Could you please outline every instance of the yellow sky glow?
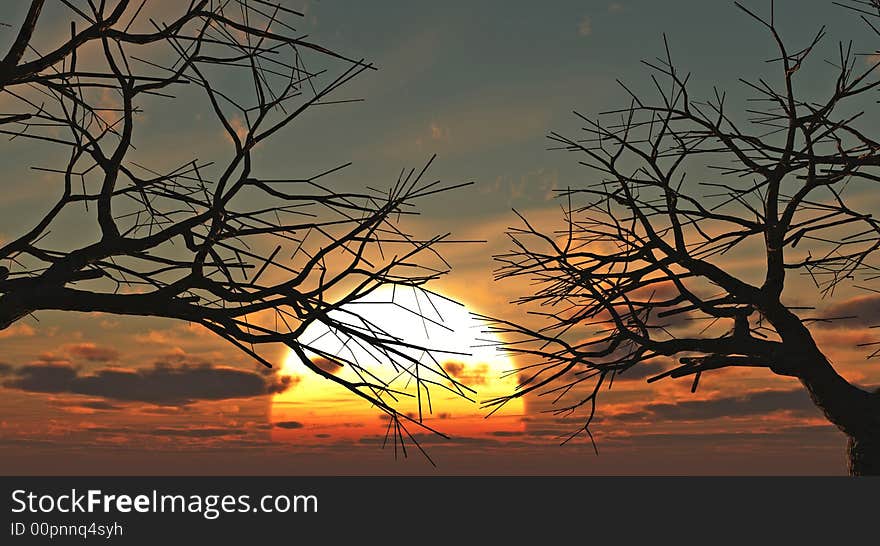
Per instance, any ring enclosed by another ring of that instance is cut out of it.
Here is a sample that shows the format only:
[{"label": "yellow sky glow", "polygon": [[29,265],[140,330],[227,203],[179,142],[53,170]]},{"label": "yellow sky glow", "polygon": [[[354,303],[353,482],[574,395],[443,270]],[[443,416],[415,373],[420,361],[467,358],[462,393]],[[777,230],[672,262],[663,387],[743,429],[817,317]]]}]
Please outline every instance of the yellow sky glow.
[{"label": "yellow sky glow", "polygon": [[[522,431],[524,408],[521,398],[510,402],[500,413],[487,420],[478,402],[513,392],[517,382],[513,362],[505,355],[498,353],[491,343],[496,340],[466,308],[436,295],[431,296],[408,289],[382,289],[348,307],[370,323],[383,325],[387,333],[413,344],[438,350],[433,356],[416,350],[408,352],[421,363],[423,377],[440,383],[430,389],[430,401],[423,388],[421,396],[422,416],[426,424],[445,433],[458,437]],[[351,394],[343,387],[310,371],[292,353],[286,358],[280,374],[296,377],[294,387],[274,396],[271,407],[273,439],[302,442],[326,442],[336,438],[355,439],[384,435],[388,424],[387,416],[364,400]],[[366,372],[389,382],[389,386],[411,396],[399,396],[396,402],[389,400],[399,411],[415,417],[419,412],[419,402],[411,375],[397,372],[383,356],[335,335],[326,326],[316,325],[303,335],[307,343],[320,350],[358,362]],[[439,372],[440,368],[474,392],[464,391],[469,400],[452,391],[453,384]],[[356,371],[343,366],[334,374],[349,379],[357,378]],[[411,433],[424,432],[411,424]],[[353,317],[345,318],[353,323],[360,320]]]}]

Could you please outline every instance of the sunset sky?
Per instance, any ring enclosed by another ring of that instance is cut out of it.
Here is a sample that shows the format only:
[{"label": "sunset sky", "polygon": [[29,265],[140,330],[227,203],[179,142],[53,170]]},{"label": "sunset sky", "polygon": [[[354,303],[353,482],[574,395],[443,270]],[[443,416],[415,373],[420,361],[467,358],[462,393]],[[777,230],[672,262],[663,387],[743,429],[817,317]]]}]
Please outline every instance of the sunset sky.
[{"label": "sunset sky", "polygon": [[[452,438],[419,434],[436,468],[411,448],[403,460],[383,443],[384,417],[374,408],[290,363],[282,346],[269,355],[276,366],[270,372],[201,327],[162,319],[42,312],[0,332],[0,465],[7,473],[248,474],[845,474],[844,436],[824,419],[797,381],[762,370],[732,369],[704,376],[694,395],[689,380],[644,381],[663,369],[649,365],[620,377],[603,397],[592,429],[600,456],[586,438],[559,447],[560,436],[578,428],[582,414],[563,420],[547,412],[551,400],[534,396],[487,419],[478,404],[437,398],[431,424]],[[511,209],[549,227],[560,219],[554,191],[583,183],[585,172],[574,155],[547,149],[550,130],[573,135],[582,127],[572,110],[592,115],[629,104],[617,78],[637,89],[650,89],[651,82],[639,60],[661,54],[665,32],[678,67],[692,73],[693,91],[708,94],[714,85],[729,91],[730,103],[745,111],[748,94],[737,78],[775,74],[765,60],[776,56],[770,37],[728,1],[562,0],[546,3],[492,0],[473,2],[290,0],[290,6],[305,13],[296,28],[330,49],[374,62],[379,70],[361,74],[342,91],[343,98],[361,98],[365,101],[319,107],[254,153],[263,173],[299,175],[324,171],[351,160],[354,165],[332,176],[336,188],[391,185],[402,168],[420,167],[435,153],[429,176],[450,183],[473,181],[473,185],[432,198],[411,223],[414,233],[451,233],[458,239],[487,241],[442,248],[453,269],[432,288],[466,307],[445,312],[457,334],[449,342],[474,355],[450,358],[443,367],[475,390],[477,401],[514,387],[504,373],[519,364],[480,345],[481,325],[464,311],[515,319],[521,311],[509,303],[528,288],[523,282],[494,282],[492,256],[509,248],[504,230],[518,222]],[[793,278],[785,293],[792,304],[813,305],[828,315],[861,315],[857,320],[815,325],[816,340],[846,378],[865,387],[880,384],[880,360],[865,360],[869,349],[855,345],[880,339],[880,299],[850,286],[824,301],[806,279]],[[185,94],[157,109],[146,109],[138,129],[139,155],[170,164],[224,154],[230,140],[207,120],[208,109]],[[0,145],[3,190],[0,194],[0,243],[31,227],[58,192],[57,179],[29,167],[59,167],[48,147],[19,139]],[[872,53],[880,42],[855,15],[826,1],[777,1],[776,16],[788,42],[802,47],[824,23],[830,33],[802,81],[803,91],[821,93],[833,85],[822,59],[835,57],[838,39],[854,39],[857,50]],[[30,2],[15,0],[0,6],[0,51],[6,51]],[[55,8],[38,25],[38,42],[48,47],[60,41],[69,24],[69,13]],[[762,257],[739,254],[723,262],[726,269],[746,275],[762,264]],[[850,198],[880,213],[880,193],[849,194]],[[92,233],[93,227],[72,223],[59,242]],[[149,1],[158,16],[174,13],[175,1]],[[416,336],[404,317],[386,315],[404,334]],[[767,1],[748,0],[756,10],[766,10]],[[11,103],[0,94],[0,113]]]}]

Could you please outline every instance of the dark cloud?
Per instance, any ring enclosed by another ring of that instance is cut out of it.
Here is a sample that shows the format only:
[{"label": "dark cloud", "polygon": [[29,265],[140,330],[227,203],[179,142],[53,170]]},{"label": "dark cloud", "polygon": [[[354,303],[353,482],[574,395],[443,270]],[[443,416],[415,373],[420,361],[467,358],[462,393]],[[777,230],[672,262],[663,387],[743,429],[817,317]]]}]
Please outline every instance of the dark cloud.
[{"label": "dark cloud", "polygon": [[0,363],[0,376],[5,375],[11,374],[13,372],[14,368],[13,366],[5,363]]},{"label": "dark cloud", "polygon": [[22,367],[16,370],[14,378],[4,382],[4,387],[30,391],[51,393],[74,392],[81,394],[92,394],[84,392],[78,392],[71,387],[78,381],[77,372],[72,366],[65,364],[40,363]]},{"label": "dark cloud", "polygon": [[443,369],[463,385],[470,386],[485,385],[487,381],[487,374],[489,369],[488,364],[484,363],[469,365],[454,361],[450,361],[443,364]]},{"label": "dark cloud", "polygon": [[296,421],[285,421],[279,422],[274,423],[274,426],[279,428],[286,429],[299,429],[304,427],[303,423]]},{"label": "dark cloud", "polygon": [[627,420],[631,421],[646,420],[679,421],[707,420],[723,417],[738,417],[760,415],[781,411],[789,411],[805,417],[819,417],[819,411],[804,390],[796,389],[794,390],[773,390],[753,392],[739,397],[726,397],[707,400],[687,401],[675,403],[655,403],[645,405],[640,411],[616,415],[614,420]]},{"label": "dark cloud", "polygon": [[112,411],[125,409],[125,407],[121,405],[115,405],[103,400],[69,401],[61,401],[58,405],[62,407],[71,408],[81,408],[104,411]]},{"label": "dark cloud", "polygon": [[500,437],[513,437],[522,436],[524,433],[521,431],[493,431],[489,433],[491,436]]},{"label": "dark cloud", "polygon": [[160,405],[185,405],[201,400],[218,400],[250,397],[281,392],[290,387],[290,378],[273,375],[265,375],[250,371],[206,365],[157,365],[151,368],[133,369],[107,368],[88,375],[82,374],[70,365],[42,364],[33,364],[18,368],[14,373],[14,377],[3,382],[3,386],[26,391],[49,393],[64,393],[94,396],[117,400],[150,403]]},{"label": "dark cloud", "polygon": [[816,315],[829,318],[844,317],[856,317],[844,320],[836,320],[828,322],[817,322],[815,326],[827,328],[850,328],[862,326],[871,326],[880,324],[880,295],[870,295],[852,298],[835,303],[825,308],[823,312]]},{"label": "dark cloud", "polygon": [[315,366],[324,371],[331,374],[335,374],[342,370],[342,366],[339,364],[328,359],[320,357],[310,359]]},{"label": "dark cloud", "polygon": [[170,427],[148,428],[122,427],[92,427],[88,431],[101,434],[122,435],[128,436],[131,435],[144,435],[149,436],[172,437],[213,438],[213,437],[236,436],[245,435],[247,432],[241,429],[232,428],[212,427],[174,428]]},{"label": "dark cloud", "polygon": [[120,356],[120,352],[112,348],[98,346],[93,343],[80,343],[67,346],[67,352],[72,356],[81,358],[93,362],[108,362],[118,360]]},{"label": "dark cloud", "polygon": [[[564,432],[559,430],[545,429],[538,429],[532,430],[531,429],[527,430],[527,436],[540,437],[549,437],[547,436],[558,437],[564,435]],[[570,429],[564,429],[567,431]]]}]

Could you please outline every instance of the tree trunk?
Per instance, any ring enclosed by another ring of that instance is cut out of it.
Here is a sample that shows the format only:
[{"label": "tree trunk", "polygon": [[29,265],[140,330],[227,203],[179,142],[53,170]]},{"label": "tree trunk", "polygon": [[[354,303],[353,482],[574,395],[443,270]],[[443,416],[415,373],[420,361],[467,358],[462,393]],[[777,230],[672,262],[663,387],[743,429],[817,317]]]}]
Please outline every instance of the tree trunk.
[{"label": "tree trunk", "polygon": [[808,372],[800,377],[817,407],[821,409],[828,419],[848,437],[848,447],[847,451],[849,471],[851,475],[880,475],[880,395],[859,388],[849,383],[832,369],[831,364],[826,361],[808,369]]},{"label": "tree trunk", "polygon": [[849,436],[847,452],[849,462],[849,471],[852,476],[873,476],[880,475],[880,431],[876,431],[872,434],[864,434],[860,436]]},{"label": "tree trunk", "polygon": [[778,373],[797,377],[806,389],[815,405],[823,412],[827,419],[848,437],[848,467],[851,475],[880,475],[880,391],[869,391],[852,384],[837,372],[829,360],[817,346],[811,334],[799,318],[786,308],[779,306],[770,310],[769,318],[783,339],[785,349],[778,359],[780,365],[772,368]]},{"label": "tree trunk", "polygon": [[811,369],[800,378],[815,404],[821,409],[828,419],[848,436],[847,456],[850,475],[880,475],[880,394],[863,390],[849,383],[832,369],[831,364],[826,361]]}]

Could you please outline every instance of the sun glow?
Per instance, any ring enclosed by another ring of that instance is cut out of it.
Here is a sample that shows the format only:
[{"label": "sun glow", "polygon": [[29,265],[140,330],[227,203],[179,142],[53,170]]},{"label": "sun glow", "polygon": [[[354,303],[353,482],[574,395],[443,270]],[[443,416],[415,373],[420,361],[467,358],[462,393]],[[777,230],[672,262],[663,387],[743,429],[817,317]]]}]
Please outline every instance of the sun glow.
[{"label": "sun glow", "polygon": [[[312,361],[336,376],[355,381],[372,376],[386,381],[390,387],[409,396],[382,397],[399,411],[417,419],[420,406],[423,422],[432,428],[454,437],[494,436],[511,435],[523,430],[524,405],[521,399],[512,400],[499,412],[486,420],[487,410],[480,407],[481,401],[513,393],[518,381],[510,358],[496,351],[492,334],[486,333],[484,324],[470,314],[467,308],[438,295],[406,288],[382,288],[351,304],[345,309],[382,328],[389,334],[410,344],[431,349],[431,353],[409,349],[403,350],[423,365],[419,367],[422,379],[436,382],[427,389],[416,389],[413,375],[396,369],[380,352],[363,347],[319,324],[309,329],[303,337],[304,342],[319,352],[357,362],[363,369],[360,375],[350,366],[338,366],[311,353]],[[293,377],[293,387],[274,396],[271,408],[272,436],[274,440],[313,444],[384,437],[388,424],[388,415],[344,387],[309,370],[291,351],[285,359],[280,374]],[[459,395],[449,378],[455,379],[468,399]],[[411,423],[408,427],[413,434],[428,432]],[[346,318],[352,325],[361,319]]]}]

